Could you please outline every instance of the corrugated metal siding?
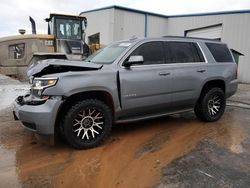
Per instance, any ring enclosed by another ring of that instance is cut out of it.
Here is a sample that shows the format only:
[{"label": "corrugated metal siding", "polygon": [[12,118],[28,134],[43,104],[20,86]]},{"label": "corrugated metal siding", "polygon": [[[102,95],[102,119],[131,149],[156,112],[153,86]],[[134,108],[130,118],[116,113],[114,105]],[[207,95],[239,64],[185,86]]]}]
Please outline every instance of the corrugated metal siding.
[{"label": "corrugated metal siding", "polygon": [[147,18],[147,37],[159,37],[167,35],[167,20],[166,18],[154,16],[148,15]]},{"label": "corrugated metal siding", "polygon": [[221,39],[222,35],[222,25],[219,25],[215,26],[207,27],[205,28],[201,28],[193,30],[187,32],[186,35],[188,37],[195,37],[202,38],[217,39]]},{"label": "corrugated metal siding", "polygon": [[[100,10],[93,12],[89,12],[81,14],[87,17],[88,21],[88,26],[86,32],[86,40],[87,42],[87,37],[96,33],[100,32],[100,37],[101,43],[106,45],[114,41],[129,39],[134,36],[141,38],[146,36],[144,35],[147,34],[147,37],[159,37],[163,36],[167,34],[167,19],[159,16],[147,15],[147,19],[145,19],[146,14],[133,12],[117,9],[106,9],[104,10]],[[145,21],[147,21],[147,28],[145,28]]]},{"label": "corrugated metal siding", "polygon": [[101,10],[99,11],[86,13],[82,14],[82,15],[86,17],[88,21],[88,25],[86,31],[86,43],[88,40],[88,36],[90,36],[99,32],[100,32],[100,43],[103,44],[108,44],[113,41],[114,29],[113,31],[114,23],[114,9],[104,9],[106,10]]},{"label": "corrugated metal siding", "polygon": [[238,66],[239,73],[239,77],[240,81],[250,83],[250,36],[249,38],[250,32],[250,14],[235,14],[237,15],[232,15],[224,16],[224,21],[223,19],[224,24],[223,27],[222,41],[224,41],[232,48],[244,54],[244,56],[239,57],[239,68]]},{"label": "corrugated metal siding", "polygon": [[145,16],[144,14],[131,12],[117,9],[115,9],[114,26],[114,41],[128,39],[132,37],[133,36],[140,37],[144,37],[144,28]]},{"label": "corrugated metal siding", "polygon": [[168,25],[167,23],[168,29],[168,35],[171,35],[184,36],[184,31],[193,29],[198,28],[206,27],[210,25],[214,25],[222,23],[222,19],[221,16],[203,16],[201,17],[184,17],[172,18],[168,18]]},{"label": "corrugated metal siding", "polygon": [[238,76],[240,81],[250,83],[250,36],[249,38],[250,30],[250,13],[243,13],[241,14],[230,14],[218,15],[204,16],[188,17],[168,18],[168,35],[173,35],[184,36],[185,30],[189,30],[218,24],[222,24],[222,41],[228,43],[229,47],[234,49],[244,54],[246,56],[241,56],[239,60],[239,72]]},{"label": "corrugated metal siding", "polygon": [[[250,30],[250,13],[239,13],[237,14],[227,14],[203,16],[182,17],[164,18],[151,15],[147,15],[147,27],[146,31],[148,37],[157,37],[165,35],[171,35],[184,36],[184,31],[220,24],[222,24],[222,41],[227,43],[230,47],[246,55],[239,58],[239,81],[250,83],[250,36],[249,38]],[[144,37],[145,33],[145,13],[132,12],[130,11],[111,8],[110,9],[100,10],[94,12],[84,13],[83,15],[87,17],[88,21],[88,26],[86,33],[87,37],[100,31],[100,42],[103,44],[108,44],[114,41],[128,39],[135,35],[138,37]]]}]

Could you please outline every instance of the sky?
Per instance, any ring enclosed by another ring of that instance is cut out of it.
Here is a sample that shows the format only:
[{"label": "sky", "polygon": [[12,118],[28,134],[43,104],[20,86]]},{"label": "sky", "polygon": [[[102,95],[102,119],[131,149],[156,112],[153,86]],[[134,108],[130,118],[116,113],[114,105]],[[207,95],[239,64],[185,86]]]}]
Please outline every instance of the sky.
[{"label": "sky", "polygon": [[234,10],[241,10],[250,9],[250,0],[119,0],[121,1],[115,0],[31,0],[1,0],[0,5],[0,37],[5,36],[18,34],[18,29],[25,29],[27,34],[31,33],[31,26],[29,20],[29,16],[33,17],[36,22],[37,33],[45,34],[47,31],[47,25],[44,19],[48,17],[50,13],[78,14],[83,11],[95,9],[113,5],[117,5],[140,10],[152,12],[160,14],[171,15],[197,13],[212,12]]}]

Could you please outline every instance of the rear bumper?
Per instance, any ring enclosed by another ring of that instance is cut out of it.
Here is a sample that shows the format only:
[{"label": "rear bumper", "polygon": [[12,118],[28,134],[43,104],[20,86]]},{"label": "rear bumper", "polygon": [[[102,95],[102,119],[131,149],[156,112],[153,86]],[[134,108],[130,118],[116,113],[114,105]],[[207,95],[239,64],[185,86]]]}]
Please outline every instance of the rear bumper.
[{"label": "rear bumper", "polygon": [[237,90],[239,81],[236,79],[231,81],[230,81],[227,86],[226,89],[226,96],[227,98],[235,94]]},{"label": "rear bumper", "polygon": [[38,105],[29,105],[25,104],[21,105],[16,101],[14,104],[14,118],[20,120],[25,128],[38,134],[43,135],[54,135],[55,125],[56,118],[58,110],[62,102],[62,100],[57,99],[51,100],[53,99],[48,99],[45,103]]}]

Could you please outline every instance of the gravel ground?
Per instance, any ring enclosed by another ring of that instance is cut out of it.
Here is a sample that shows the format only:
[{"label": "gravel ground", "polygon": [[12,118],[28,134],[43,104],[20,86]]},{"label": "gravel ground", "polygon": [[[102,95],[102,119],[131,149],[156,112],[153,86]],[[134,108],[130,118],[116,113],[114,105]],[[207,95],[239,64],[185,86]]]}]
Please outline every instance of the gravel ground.
[{"label": "gravel ground", "polygon": [[249,187],[250,183],[250,140],[249,138],[242,143],[242,144],[245,149],[244,153],[238,154],[239,153],[234,153],[227,149],[217,145],[217,144],[210,140],[206,140],[201,142],[195,149],[186,155],[176,160],[169,165],[162,169],[162,173],[161,184],[157,187],[161,188],[162,187],[171,188],[175,187],[178,188],[208,188],[212,187],[221,188],[227,188],[231,187],[244,188]]},{"label": "gravel ground", "polygon": [[231,102],[233,102],[237,103],[237,102],[242,104],[246,104],[250,105],[250,84],[240,84],[238,85],[238,89],[236,93],[236,94],[229,98],[230,103]]},{"label": "gravel ground", "polygon": [[12,106],[13,102],[16,98],[16,97],[20,95],[24,95],[29,89],[29,84],[27,83],[21,82],[17,80],[11,78],[0,74],[0,115],[1,121],[10,119],[11,118],[12,120],[12,117],[8,117],[7,115],[11,110],[12,112]]}]

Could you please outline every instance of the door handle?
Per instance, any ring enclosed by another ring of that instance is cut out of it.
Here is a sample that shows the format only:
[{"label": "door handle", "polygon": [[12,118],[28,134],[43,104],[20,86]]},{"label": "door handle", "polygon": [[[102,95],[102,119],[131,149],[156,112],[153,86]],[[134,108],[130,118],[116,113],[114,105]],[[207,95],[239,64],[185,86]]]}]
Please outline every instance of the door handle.
[{"label": "door handle", "polygon": [[171,74],[168,72],[160,72],[159,75],[162,76],[166,76]]},{"label": "door handle", "polygon": [[206,70],[199,70],[196,72],[202,73],[206,72]]}]

